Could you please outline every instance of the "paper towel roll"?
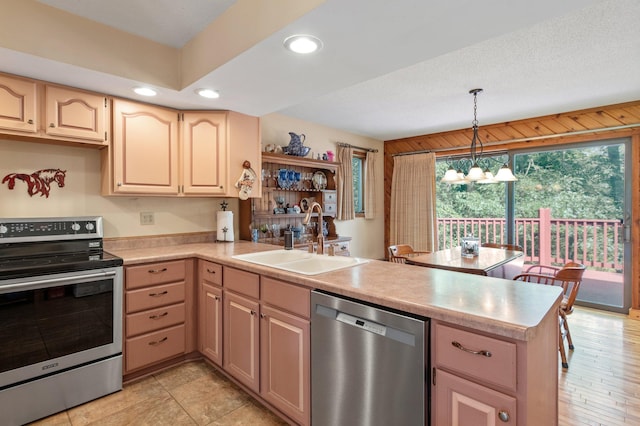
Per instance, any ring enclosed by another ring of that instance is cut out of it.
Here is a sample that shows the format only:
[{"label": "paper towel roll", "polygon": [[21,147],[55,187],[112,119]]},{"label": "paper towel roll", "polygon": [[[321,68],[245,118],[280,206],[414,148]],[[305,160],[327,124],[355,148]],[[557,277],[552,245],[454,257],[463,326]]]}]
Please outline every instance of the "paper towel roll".
[{"label": "paper towel roll", "polygon": [[234,241],[233,218],[233,211],[217,211],[217,232],[216,237],[218,241]]}]

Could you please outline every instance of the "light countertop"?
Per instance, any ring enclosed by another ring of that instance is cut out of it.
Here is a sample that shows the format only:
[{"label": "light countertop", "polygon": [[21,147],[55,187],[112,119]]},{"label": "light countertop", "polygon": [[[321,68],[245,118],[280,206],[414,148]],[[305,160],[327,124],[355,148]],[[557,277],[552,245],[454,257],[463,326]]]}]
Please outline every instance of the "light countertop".
[{"label": "light countertop", "polygon": [[180,244],[160,247],[108,250],[112,253],[123,258],[125,266],[143,263],[163,261],[194,257],[253,272],[369,302],[518,340],[528,341],[536,335],[538,324],[549,314],[556,314],[561,298],[561,288],[520,282],[404,264],[373,260],[365,264],[335,271],[311,276],[296,274],[235,259],[233,255],[269,250],[283,250],[271,245],[241,241],[230,243],[208,243]]}]

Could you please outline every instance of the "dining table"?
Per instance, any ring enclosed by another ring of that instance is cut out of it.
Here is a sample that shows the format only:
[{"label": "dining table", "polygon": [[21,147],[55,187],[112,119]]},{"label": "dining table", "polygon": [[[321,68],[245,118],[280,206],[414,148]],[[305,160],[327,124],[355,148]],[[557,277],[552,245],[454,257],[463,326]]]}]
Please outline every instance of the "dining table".
[{"label": "dining table", "polygon": [[413,256],[406,258],[406,263],[421,266],[448,270],[479,275],[510,279],[521,273],[524,263],[524,253],[520,251],[486,247],[480,247],[477,254],[472,256],[462,254],[461,246],[447,249],[435,251],[430,253]]}]

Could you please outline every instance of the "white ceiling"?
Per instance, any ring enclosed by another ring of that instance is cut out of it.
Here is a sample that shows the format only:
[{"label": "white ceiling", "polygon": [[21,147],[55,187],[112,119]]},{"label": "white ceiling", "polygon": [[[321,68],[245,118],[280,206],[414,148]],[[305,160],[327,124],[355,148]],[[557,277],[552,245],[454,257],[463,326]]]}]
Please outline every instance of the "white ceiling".
[{"label": "white ceiling", "polygon": [[[631,101],[640,99],[640,0],[479,0],[328,0],[182,90],[164,90],[152,101],[177,108],[230,109],[258,116],[276,112],[362,135],[384,140],[470,127],[473,116],[473,100],[468,91],[479,86],[485,90],[478,98],[478,119],[481,125]],[[180,47],[233,5],[237,0],[39,0],[40,2],[173,47]],[[0,39],[0,70],[131,98],[131,80],[54,61],[3,48]],[[314,56],[297,57],[282,48],[283,38],[296,33],[311,33],[322,39],[325,47]],[[206,86],[218,88],[223,96],[215,101],[199,99],[193,95],[194,88]]]}]

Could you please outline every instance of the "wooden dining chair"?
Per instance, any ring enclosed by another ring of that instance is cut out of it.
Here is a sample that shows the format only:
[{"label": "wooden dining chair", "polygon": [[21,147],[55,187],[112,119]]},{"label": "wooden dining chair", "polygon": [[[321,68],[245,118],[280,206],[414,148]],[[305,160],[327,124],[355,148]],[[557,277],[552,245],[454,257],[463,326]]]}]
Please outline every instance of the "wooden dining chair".
[{"label": "wooden dining chair", "polygon": [[417,251],[413,249],[411,245],[405,244],[400,244],[398,245],[392,245],[388,247],[389,261],[396,263],[406,263],[406,258],[412,256],[423,254],[428,254],[428,251]]},{"label": "wooden dining chair", "polygon": [[562,368],[568,368],[568,364],[564,347],[564,341],[566,338],[570,351],[574,348],[567,320],[567,316],[573,312],[573,307],[582,281],[583,275],[586,269],[585,265],[574,262],[569,262],[561,268],[541,265],[534,265],[528,269],[528,271],[513,278],[515,280],[547,285],[557,285],[563,287],[563,298],[559,310],[559,349],[562,361]]},{"label": "wooden dining chair", "polygon": [[522,247],[518,245],[512,244],[489,243],[488,243],[482,243],[482,247],[496,248],[515,251],[524,251]]}]

